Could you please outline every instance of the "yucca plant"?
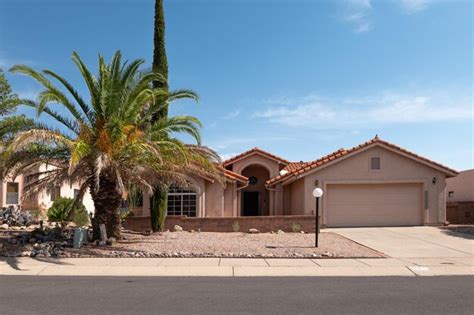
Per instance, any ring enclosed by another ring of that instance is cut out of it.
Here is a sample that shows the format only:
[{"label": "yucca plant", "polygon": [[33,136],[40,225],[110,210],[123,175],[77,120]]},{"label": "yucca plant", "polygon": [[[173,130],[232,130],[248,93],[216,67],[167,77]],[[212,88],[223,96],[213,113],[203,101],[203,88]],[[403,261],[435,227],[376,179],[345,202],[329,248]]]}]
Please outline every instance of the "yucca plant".
[{"label": "yucca plant", "polygon": [[[75,202],[80,202],[85,192],[89,188],[95,207],[95,215],[92,223],[95,237],[99,236],[99,224],[106,224],[107,236],[120,237],[120,220],[119,209],[126,187],[135,186],[152,193],[154,187],[171,183],[186,184],[186,179],[190,174],[199,175],[220,179],[215,164],[219,157],[214,152],[200,145],[200,123],[196,118],[189,116],[162,117],[152,122],[152,118],[175,100],[183,98],[197,99],[197,95],[189,90],[170,91],[152,86],[153,81],[164,81],[163,76],[153,72],[145,73],[140,71],[143,60],[136,60],[130,63],[122,62],[120,51],[116,52],[110,63],[106,63],[103,57],[99,55],[98,76],[93,75],[75,51],[72,58],[90,93],[86,99],[64,78],[49,70],[37,71],[25,65],[14,66],[10,71],[28,76],[40,83],[43,89],[35,100],[20,100],[23,105],[35,107],[38,115],[48,115],[51,123],[43,124],[37,123],[33,129],[17,133],[4,152],[5,165],[4,174],[22,172],[43,163],[54,166],[45,171],[31,174],[29,183],[24,187],[27,196],[51,186],[66,183],[80,183],[80,190]],[[186,145],[176,137],[176,133],[188,134],[196,141],[196,145]],[[52,107],[60,107],[63,111],[56,111]]]}]

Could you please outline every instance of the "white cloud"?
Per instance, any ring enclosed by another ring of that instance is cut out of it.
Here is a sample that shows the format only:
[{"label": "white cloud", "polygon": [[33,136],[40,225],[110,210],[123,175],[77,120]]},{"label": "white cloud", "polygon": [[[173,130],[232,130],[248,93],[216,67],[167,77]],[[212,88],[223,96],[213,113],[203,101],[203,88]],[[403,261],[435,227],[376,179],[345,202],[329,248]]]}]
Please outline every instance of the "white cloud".
[{"label": "white cloud", "polygon": [[240,109],[236,109],[232,111],[225,115],[221,117],[221,119],[227,120],[235,118],[239,116],[241,112],[241,110]]},{"label": "white cloud", "polygon": [[[376,11],[373,6],[372,0],[344,0],[344,12],[342,16],[342,20],[351,25],[354,32],[357,33],[362,33],[370,31],[374,28],[372,17]],[[408,14],[413,14],[427,9],[433,2],[442,0],[394,0],[402,10]]]},{"label": "white cloud", "polygon": [[305,127],[317,129],[341,129],[358,130],[364,128],[392,124],[400,124],[453,121],[463,121],[473,119],[472,98],[447,97],[431,93],[416,95],[381,93],[373,96],[341,99],[335,98],[322,98],[318,96],[310,96],[294,100],[292,105],[282,105],[278,103],[274,103],[266,110],[254,113],[254,117],[274,123],[292,127]]},{"label": "white cloud", "polygon": [[370,16],[372,11],[372,7],[371,0],[346,0],[346,6],[345,11],[343,16],[343,20],[352,25],[354,33],[361,33],[369,31],[373,28],[372,22]]},{"label": "white cloud", "polygon": [[405,11],[409,14],[415,13],[426,9],[433,0],[398,0],[399,3],[404,11]]},{"label": "white cloud", "polygon": [[219,157],[220,155],[222,161],[224,161],[235,156],[239,154],[240,153],[229,153],[227,154],[219,154]]}]

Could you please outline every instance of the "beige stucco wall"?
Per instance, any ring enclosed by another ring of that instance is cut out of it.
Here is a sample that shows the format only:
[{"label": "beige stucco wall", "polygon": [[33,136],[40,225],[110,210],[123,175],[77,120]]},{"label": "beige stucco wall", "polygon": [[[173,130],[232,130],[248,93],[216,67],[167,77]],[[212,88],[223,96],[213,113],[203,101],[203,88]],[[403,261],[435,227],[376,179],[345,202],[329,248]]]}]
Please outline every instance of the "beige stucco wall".
[{"label": "beige stucco wall", "polygon": [[[446,182],[447,202],[473,201],[474,201],[474,169],[471,169],[460,172],[457,176],[452,178],[448,178]],[[449,192],[452,191],[453,193],[451,197],[449,197]]]},{"label": "beige stucco wall", "polygon": [[234,183],[227,183],[227,184],[224,191],[224,216],[226,217],[230,217],[237,216],[237,198],[238,194],[236,190],[238,184]]},{"label": "beige stucco wall", "polygon": [[220,183],[216,182],[206,182],[205,187],[206,198],[205,203],[205,217],[220,217],[224,216],[224,189]]},{"label": "beige stucco wall", "polygon": [[[25,200],[23,196],[24,178],[26,177],[22,174],[13,179],[4,179],[1,184],[1,206],[4,207],[11,205],[6,203],[7,182],[17,182],[19,185],[19,199],[20,205],[26,209],[29,208],[38,208],[46,211],[52,204],[50,192],[47,190],[43,190]],[[63,197],[74,198],[74,189],[79,189],[80,185],[77,183],[71,185],[71,184],[64,183],[60,188],[60,196]],[[94,212],[94,205],[89,191],[87,191],[83,199],[83,203],[88,212]],[[44,164],[39,167],[29,172],[42,172],[53,169],[53,166]]]},{"label": "beige stucco wall", "polygon": [[267,158],[260,155],[252,155],[236,162],[232,166],[232,171],[239,174],[242,174],[242,171],[247,167],[251,165],[258,165],[262,166],[266,168],[270,174],[270,178],[277,176],[282,165],[275,161]]},{"label": "beige stucco wall", "polygon": [[[446,212],[445,201],[445,174],[437,170],[413,160],[388,150],[379,146],[373,146],[355,155],[323,168],[304,177],[304,214],[313,214],[315,210],[315,203],[312,192],[315,187],[315,180],[319,181],[318,186],[327,192],[327,184],[376,183],[419,183],[423,185],[422,191],[422,199],[424,204],[424,191],[428,191],[428,208],[424,214],[424,224],[437,224],[445,221]],[[381,170],[377,171],[369,170],[370,157],[377,156],[381,158]],[[292,192],[292,210],[297,211],[298,207],[297,203],[299,198],[294,197],[295,192]],[[324,214],[325,197],[323,194],[322,203],[323,224],[326,224],[326,218]],[[436,184],[432,183],[433,176],[436,177]]]},{"label": "beige stucco wall", "polygon": [[301,215],[307,213],[305,209],[305,183],[304,179],[301,179],[296,181],[291,184],[291,199],[290,214],[295,215]]}]

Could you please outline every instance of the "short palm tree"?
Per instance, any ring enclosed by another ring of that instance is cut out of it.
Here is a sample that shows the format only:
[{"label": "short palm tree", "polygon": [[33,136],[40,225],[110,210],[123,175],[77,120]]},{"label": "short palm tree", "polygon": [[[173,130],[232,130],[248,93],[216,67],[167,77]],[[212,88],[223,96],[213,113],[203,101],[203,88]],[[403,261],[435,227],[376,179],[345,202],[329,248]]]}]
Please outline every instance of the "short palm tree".
[{"label": "short palm tree", "polygon": [[[38,115],[49,115],[51,123],[45,124],[37,123],[34,129],[17,133],[4,153],[5,165],[3,173],[22,172],[42,163],[54,165],[54,169],[30,175],[31,181],[25,187],[26,193],[35,193],[53,184],[80,183],[80,190],[76,202],[81,200],[85,192],[89,189],[95,206],[93,225],[95,237],[99,235],[99,224],[106,224],[107,236],[120,237],[120,222],[119,209],[122,197],[129,187],[139,187],[152,193],[153,188],[160,184],[176,183],[186,185],[189,174],[200,175],[221,179],[216,167],[217,154],[200,145],[200,123],[196,118],[189,116],[164,117],[152,122],[152,117],[173,101],[182,98],[197,99],[196,93],[188,90],[169,91],[153,87],[152,82],[163,80],[162,76],[154,72],[146,73],[140,72],[141,60],[136,60],[130,63],[122,62],[120,52],[116,52],[109,64],[99,55],[98,75],[94,76],[85,65],[77,53],[73,53],[72,59],[79,71],[88,89],[90,95],[87,102],[67,80],[50,70],[38,71],[23,65],[14,66],[10,71],[26,75],[40,83],[44,89],[40,92],[36,100],[20,100],[23,105],[35,107]],[[195,139],[197,145],[186,145],[176,137],[176,133],[186,133]],[[61,112],[54,110],[53,106],[59,106],[66,110]],[[60,83],[61,89],[54,82]]]}]

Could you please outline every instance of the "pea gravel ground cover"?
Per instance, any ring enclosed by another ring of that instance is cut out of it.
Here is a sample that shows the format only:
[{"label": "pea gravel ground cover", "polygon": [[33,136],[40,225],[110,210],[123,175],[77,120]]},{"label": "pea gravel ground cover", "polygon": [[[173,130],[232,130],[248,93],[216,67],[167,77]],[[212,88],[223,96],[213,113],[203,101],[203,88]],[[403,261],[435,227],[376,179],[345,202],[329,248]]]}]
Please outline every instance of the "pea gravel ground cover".
[{"label": "pea gravel ground cover", "polygon": [[[259,257],[272,258],[378,258],[386,257],[381,253],[357,243],[338,234],[330,232],[321,232],[319,239],[319,248],[314,247],[314,234],[298,233],[262,233],[254,234],[237,232],[233,233],[199,232],[171,232],[153,233],[149,235],[144,235],[136,232],[124,231],[122,234],[124,239],[119,241],[113,245],[103,246],[97,246],[93,244],[87,244],[79,249],[72,248],[72,244],[50,244],[46,243],[38,244],[13,245],[6,242],[6,238],[0,238],[0,256],[71,257],[204,257],[232,257],[255,258]],[[34,250],[34,248],[42,247],[38,250]]]},{"label": "pea gravel ground cover", "polygon": [[[341,257],[349,258],[364,257],[376,258],[385,256],[381,253],[366,247],[335,233],[323,232],[320,235],[319,248],[314,248],[314,234],[290,233],[281,234],[273,233],[261,233],[257,234],[239,233],[187,232],[166,232],[162,233],[155,233],[148,236],[138,234],[124,233],[125,239],[119,242],[113,247],[88,247],[87,251],[93,256],[133,257],[265,257],[286,258],[290,257],[299,258],[306,257],[310,258]],[[86,254],[86,247],[81,251]]]}]

